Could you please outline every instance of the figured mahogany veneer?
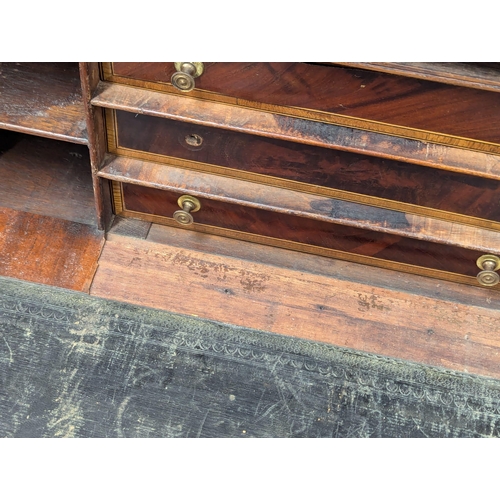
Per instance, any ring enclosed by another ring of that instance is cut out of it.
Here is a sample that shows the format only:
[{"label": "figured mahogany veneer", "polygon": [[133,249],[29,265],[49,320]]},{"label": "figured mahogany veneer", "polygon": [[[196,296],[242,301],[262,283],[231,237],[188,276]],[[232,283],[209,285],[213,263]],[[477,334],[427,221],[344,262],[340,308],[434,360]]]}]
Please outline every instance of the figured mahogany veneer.
[{"label": "figured mahogany veneer", "polygon": [[[377,123],[385,124],[408,130],[392,131],[396,134],[404,134],[408,137],[424,138],[412,132],[419,130],[499,144],[500,140],[500,99],[496,93],[385,73],[354,68],[302,63],[205,63],[205,71],[196,81],[196,89],[189,95],[262,108],[264,104],[317,111],[358,119],[357,127],[378,130]],[[171,75],[176,71],[172,63],[114,63],[105,66],[105,78],[119,83],[130,83],[169,92],[180,92],[170,84]],[[445,137],[438,142],[447,142]]]},{"label": "figured mahogany veneer", "polygon": [[179,195],[187,195],[247,206],[270,211],[380,232],[475,250],[486,254],[498,252],[500,233],[496,231],[448,221],[396,211],[308,193],[293,191],[277,187],[259,184],[163,164],[158,164],[125,157],[113,157],[109,156],[104,167],[99,171],[99,176],[117,183],[129,183],[157,189],[165,189]]},{"label": "figured mahogany veneer", "polygon": [[[130,155],[143,156],[134,152],[144,152],[158,161],[165,161],[171,164],[178,158],[192,162],[181,166],[243,178],[248,178],[273,185],[283,185],[282,178],[293,182],[283,186],[308,192],[325,194],[406,211],[457,220],[462,219],[455,214],[486,220],[473,220],[474,225],[500,228],[500,182],[493,180],[406,163],[312,146],[199,125],[121,111],[115,111],[116,122],[114,134],[109,134],[111,151],[127,149]],[[203,141],[197,146],[189,142]]]},{"label": "figured mahogany veneer", "polygon": [[[101,82],[97,85],[92,101],[92,105],[111,110],[120,110],[214,127],[283,140],[418,164],[440,169],[500,180],[500,156],[491,152],[500,153],[500,146],[481,143],[481,151],[463,148],[467,147],[463,140],[453,141],[448,136],[447,141],[461,147],[455,147],[386,134],[381,132],[362,130],[341,124],[334,124],[313,112],[301,110],[301,117],[286,115],[284,109],[272,111],[265,111],[248,107],[231,105],[172,93],[160,92],[113,83]],[[113,133],[112,126],[113,120],[108,119],[108,133]]]},{"label": "figured mahogany veneer", "polygon": [[[358,256],[366,257],[365,262],[370,263],[370,258],[378,259],[376,264],[392,268],[391,263],[404,264],[409,272],[433,275],[433,269],[451,279],[474,284],[477,271],[476,260],[481,254],[477,251],[418,240],[320,221],[234,204],[200,198],[202,209],[194,214],[195,222],[192,229],[221,235],[219,228],[227,230],[226,235],[281,247],[298,249],[311,253],[335,256],[349,260],[358,260]],[[171,218],[173,213],[180,208],[177,203],[178,194],[131,184],[121,184],[121,213],[173,225],[177,225]]]}]

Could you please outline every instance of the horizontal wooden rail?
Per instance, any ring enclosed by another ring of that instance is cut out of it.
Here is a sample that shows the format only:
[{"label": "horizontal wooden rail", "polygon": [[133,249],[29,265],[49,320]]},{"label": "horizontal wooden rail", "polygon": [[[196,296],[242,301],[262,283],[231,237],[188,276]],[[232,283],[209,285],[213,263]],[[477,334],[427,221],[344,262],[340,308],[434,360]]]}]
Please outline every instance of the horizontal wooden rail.
[{"label": "horizontal wooden rail", "polygon": [[98,175],[107,179],[186,194],[278,212],[339,224],[403,236],[411,238],[476,250],[487,253],[500,253],[500,232],[475,227],[417,215],[336,199],[233,179],[130,158],[110,156]]},{"label": "horizontal wooden rail", "polygon": [[95,106],[166,118],[295,142],[403,161],[451,171],[500,180],[500,156],[492,154],[436,144],[341,126],[309,119],[300,118],[243,107],[143,89],[117,84],[101,82],[91,102]]}]

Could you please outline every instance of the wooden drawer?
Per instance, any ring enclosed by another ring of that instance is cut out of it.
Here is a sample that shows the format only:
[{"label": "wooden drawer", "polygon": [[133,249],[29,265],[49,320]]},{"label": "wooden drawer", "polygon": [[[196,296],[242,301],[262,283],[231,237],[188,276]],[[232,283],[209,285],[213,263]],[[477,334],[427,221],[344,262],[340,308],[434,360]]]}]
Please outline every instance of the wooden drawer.
[{"label": "wooden drawer", "polygon": [[[500,97],[498,93],[363,69],[323,64],[299,63],[205,63],[203,74],[195,80],[197,88],[184,95],[261,109],[352,127],[478,150],[500,153]],[[107,63],[102,66],[105,80],[169,92],[182,93],[170,84],[171,75],[176,71],[173,63]]]},{"label": "wooden drawer", "polygon": [[176,165],[185,168],[214,173],[327,196],[424,215],[500,230],[500,181],[386,159],[318,147],[162,118],[119,111],[108,110],[108,127],[109,149],[112,153]]},{"label": "wooden drawer", "polygon": [[478,285],[475,277],[479,270],[475,261],[482,255],[479,251],[405,237],[338,224],[236,204],[218,200],[198,197],[202,208],[192,215],[195,223],[184,227],[173,219],[173,213],[180,209],[178,204],[179,194],[174,192],[125,183],[113,182],[115,210],[118,215],[139,218],[153,222],[249,241],[352,261],[422,275],[441,278],[473,285]]}]

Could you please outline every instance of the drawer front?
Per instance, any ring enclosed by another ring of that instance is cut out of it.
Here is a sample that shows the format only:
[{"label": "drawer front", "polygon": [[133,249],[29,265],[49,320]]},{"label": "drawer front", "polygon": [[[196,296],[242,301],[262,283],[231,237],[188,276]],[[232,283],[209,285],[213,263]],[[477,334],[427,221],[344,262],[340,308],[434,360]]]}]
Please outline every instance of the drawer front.
[{"label": "drawer front", "polygon": [[206,171],[312,193],[423,215],[427,215],[493,229],[500,229],[500,182],[428,167],[285,141],[121,111],[108,111],[109,148],[112,153],[176,165],[196,170]]},{"label": "drawer front", "polygon": [[479,270],[476,265],[476,260],[481,254],[476,251],[386,234],[244,206],[219,201],[199,198],[201,209],[193,214],[194,224],[187,226],[180,225],[172,217],[175,211],[179,210],[179,194],[141,186],[114,182],[114,198],[116,213],[120,215],[145,219],[153,222],[250,241],[382,267],[474,285],[478,285],[475,277]]},{"label": "drawer front", "polygon": [[[355,127],[441,143],[500,153],[500,107],[500,96],[496,93],[355,68],[305,63],[204,63],[204,73],[195,79],[196,88],[185,95],[259,108]],[[173,63],[108,63],[103,66],[106,80],[183,94],[169,83],[172,75],[176,70]]]}]

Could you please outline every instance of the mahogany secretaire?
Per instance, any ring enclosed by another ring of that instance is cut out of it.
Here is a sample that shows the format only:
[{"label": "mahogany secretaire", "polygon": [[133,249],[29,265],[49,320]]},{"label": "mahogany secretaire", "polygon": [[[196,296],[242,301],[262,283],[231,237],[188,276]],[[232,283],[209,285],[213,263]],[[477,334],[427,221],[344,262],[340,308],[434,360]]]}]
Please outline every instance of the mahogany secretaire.
[{"label": "mahogany secretaire", "polygon": [[79,222],[95,220],[100,231],[108,230],[115,215],[295,251],[298,259],[306,253],[471,285],[499,291],[500,243],[500,64],[492,63],[0,63],[0,140],[4,198],[8,207]]},{"label": "mahogany secretaire", "polygon": [[497,63],[0,63],[0,275],[70,289],[98,296],[312,340],[457,370],[497,377],[500,340],[500,67]]},{"label": "mahogany secretaire", "polygon": [[96,178],[110,182],[113,214],[279,247],[473,285],[499,289],[500,245],[500,65],[492,63],[183,63],[102,63],[91,102],[94,111],[105,108],[106,145],[101,161],[95,168]]}]

